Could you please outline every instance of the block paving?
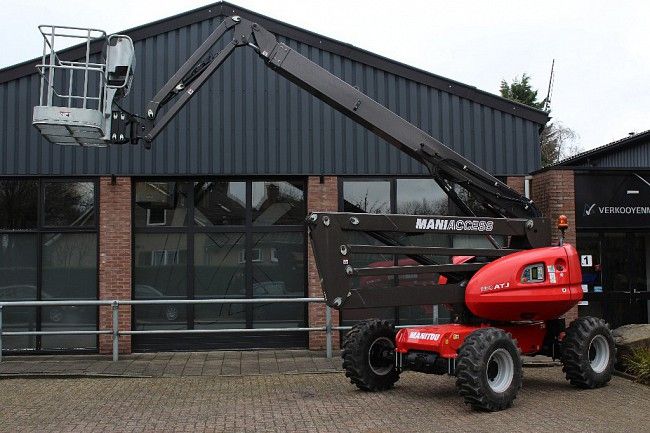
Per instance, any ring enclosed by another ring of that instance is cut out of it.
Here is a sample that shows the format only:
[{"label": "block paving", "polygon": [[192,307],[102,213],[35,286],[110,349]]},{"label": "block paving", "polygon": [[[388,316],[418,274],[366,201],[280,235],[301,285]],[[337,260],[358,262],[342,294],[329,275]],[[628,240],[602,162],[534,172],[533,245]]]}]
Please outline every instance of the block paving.
[{"label": "block paving", "polygon": [[[350,385],[340,370],[339,359],[328,360],[322,354],[305,351],[226,352],[144,354],[127,356],[115,364],[101,356],[7,357],[0,365],[0,432],[371,432],[417,431],[436,432],[482,432],[505,431],[548,432],[647,432],[650,388],[616,376],[608,387],[594,390],[579,390],[566,383],[560,367],[553,363],[526,363],[524,385],[512,409],[497,413],[477,413],[465,406],[457,395],[453,378],[405,372],[394,390],[381,393],[365,393]],[[114,374],[118,377],[101,377]]]}]

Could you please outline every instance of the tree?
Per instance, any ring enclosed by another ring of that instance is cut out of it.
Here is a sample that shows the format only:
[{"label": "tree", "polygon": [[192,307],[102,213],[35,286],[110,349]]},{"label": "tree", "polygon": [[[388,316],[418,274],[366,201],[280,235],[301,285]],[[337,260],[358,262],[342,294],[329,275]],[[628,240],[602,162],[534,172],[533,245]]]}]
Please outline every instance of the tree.
[{"label": "tree", "polygon": [[520,77],[522,78],[515,77],[510,85],[504,80],[501,81],[500,91],[502,97],[539,109],[543,108],[543,101],[537,101],[538,91],[532,89],[530,82],[530,77],[525,73]]},{"label": "tree", "polygon": [[582,151],[575,141],[578,136],[576,132],[559,122],[552,122],[544,127],[541,133],[540,138],[541,154],[542,166],[546,166],[554,163],[574,155]]},{"label": "tree", "polygon": [[[577,133],[560,122],[555,121],[550,123],[545,126],[540,135],[540,141],[542,166],[546,166],[554,163],[560,160],[579,153],[581,149],[575,142],[578,137]],[[520,78],[515,77],[510,84],[504,80],[501,81],[500,92],[502,97],[524,104],[537,109],[542,109],[544,101],[537,101],[538,91],[533,89],[530,83],[530,77],[525,72]]]}]

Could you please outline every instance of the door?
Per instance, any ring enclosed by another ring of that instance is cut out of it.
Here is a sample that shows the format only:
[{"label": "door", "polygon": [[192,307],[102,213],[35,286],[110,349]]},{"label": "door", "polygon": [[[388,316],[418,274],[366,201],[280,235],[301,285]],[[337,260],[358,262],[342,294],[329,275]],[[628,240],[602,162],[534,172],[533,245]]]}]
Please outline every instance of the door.
[{"label": "door", "polygon": [[650,264],[649,237],[648,233],[629,233],[607,232],[605,233],[579,233],[578,238],[578,248],[582,258],[583,290],[588,289],[584,297],[585,303],[578,308],[581,316],[592,315],[604,318],[614,328],[631,323],[648,323],[648,268]]}]

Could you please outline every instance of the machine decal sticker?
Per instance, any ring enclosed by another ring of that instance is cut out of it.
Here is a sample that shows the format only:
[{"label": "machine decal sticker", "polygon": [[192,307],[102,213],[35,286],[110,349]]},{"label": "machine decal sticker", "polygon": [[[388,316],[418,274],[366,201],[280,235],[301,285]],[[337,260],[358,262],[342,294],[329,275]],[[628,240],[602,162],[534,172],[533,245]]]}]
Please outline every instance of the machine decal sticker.
[{"label": "machine decal sticker", "polygon": [[472,220],[461,220],[433,218],[417,218],[415,226],[416,229],[427,230],[440,230],[463,231],[471,231],[488,232],[492,231],[494,227],[494,221]]},{"label": "machine decal sticker", "polygon": [[428,340],[434,341],[438,341],[440,339],[441,335],[442,334],[436,333],[429,333],[416,331],[413,331],[409,332],[409,339]]}]

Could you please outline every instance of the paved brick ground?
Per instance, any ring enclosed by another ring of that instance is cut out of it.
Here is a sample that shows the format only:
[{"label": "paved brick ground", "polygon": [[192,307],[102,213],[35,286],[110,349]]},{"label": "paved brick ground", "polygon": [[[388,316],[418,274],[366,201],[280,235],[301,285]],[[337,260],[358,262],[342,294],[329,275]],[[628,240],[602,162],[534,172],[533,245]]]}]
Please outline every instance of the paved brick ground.
[{"label": "paved brick ground", "polygon": [[121,355],[118,362],[113,362],[110,356],[100,355],[62,355],[40,356],[6,356],[0,364],[0,377],[21,376],[63,375],[68,376],[109,376],[154,377],[207,376],[252,375],[261,374],[288,373],[331,372],[340,370],[341,364],[338,353],[328,360],[323,352],[303,350],[286,350],[278,351],[268,350],[266,351],[230,351],[154,353]]},{"label": "paved brick ground", "polygon": [[395,389],[384,393],[364,393],[351,386],[340,372],[315,374],[276,374],[232,377],[86,378],[17,378],[0,380],[0,432],[71,432],[102,431],[123,432],[156,431],[180,431],[375,432],[413,431],[485,432],[494,431],[584,432],[589,431],[646,432],[649,420],[650,388],[616,376],[608,387],[583,392],[568,385],[558,367],[543,368],[526,368],[524,387],[512,409],[497,413],[475,413],[463,405],[450,378],[409,373],[405,373]]}]

